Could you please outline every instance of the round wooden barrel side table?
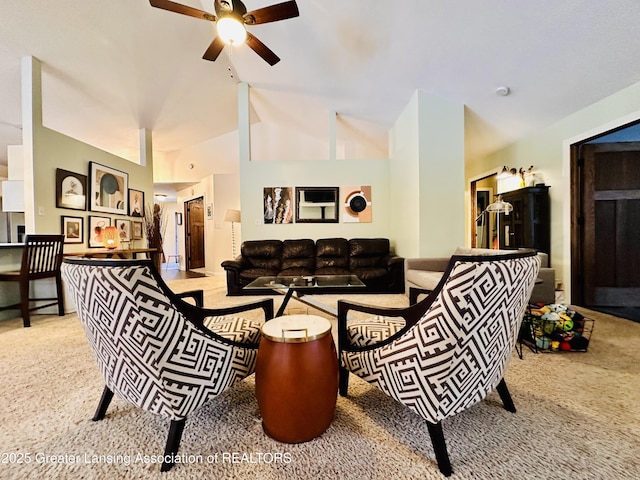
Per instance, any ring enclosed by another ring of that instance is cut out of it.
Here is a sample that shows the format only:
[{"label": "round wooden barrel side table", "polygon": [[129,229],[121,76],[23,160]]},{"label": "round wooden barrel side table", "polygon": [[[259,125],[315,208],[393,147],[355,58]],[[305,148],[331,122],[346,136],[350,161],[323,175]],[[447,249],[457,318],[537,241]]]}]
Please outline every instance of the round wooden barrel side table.
[{"label": "round wooden barrel side table", "polygon": [[338,386],[338,368],[336,348],[331,333],[331,323],[323,317],[308,315],[289,315],[271,319],[262,326],[262,338],[259,346],[255,373],[256,393],[265,433],[273,439],[287,443],[299,443],[308,441],[321,435],[329,426],[334,418]]}]

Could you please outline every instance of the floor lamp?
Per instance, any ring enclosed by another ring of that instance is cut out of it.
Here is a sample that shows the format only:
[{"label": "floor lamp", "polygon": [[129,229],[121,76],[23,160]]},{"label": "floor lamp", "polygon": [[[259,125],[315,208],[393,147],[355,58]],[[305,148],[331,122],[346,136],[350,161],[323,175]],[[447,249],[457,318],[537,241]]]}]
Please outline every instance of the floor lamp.
[{"label": "floor lamp", "polygon": [[497,249],[501,248],[500,247],[500,213],[507,215],[513,210],[512,204],[503,201],[501,195],[498,195],[496,201],[492,203],[487,206],[485,212],[496,213],[497,219],[497,238],[498,242]]},{"label": "floor lamp", "polygon": [[235,235],[234,228],[234,223],[239,223],[241,220],[241,214],[240,210],[228,209],[225,211],[224,222],[231,222],[232,238],[232,258],[236,257]]}]

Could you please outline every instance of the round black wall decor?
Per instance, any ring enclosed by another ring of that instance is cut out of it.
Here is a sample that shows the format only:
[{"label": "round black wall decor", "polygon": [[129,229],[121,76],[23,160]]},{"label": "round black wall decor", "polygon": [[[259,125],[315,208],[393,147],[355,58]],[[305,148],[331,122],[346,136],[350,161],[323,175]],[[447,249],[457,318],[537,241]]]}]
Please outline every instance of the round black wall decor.
[{"label": "round black wall decor", "polygon": [[367,206],[367,202],[365,196],[359,193],[352,196],[349,201],[349,206],[352,211],[356,213],[360,213],[360,212],[364,211]]}]

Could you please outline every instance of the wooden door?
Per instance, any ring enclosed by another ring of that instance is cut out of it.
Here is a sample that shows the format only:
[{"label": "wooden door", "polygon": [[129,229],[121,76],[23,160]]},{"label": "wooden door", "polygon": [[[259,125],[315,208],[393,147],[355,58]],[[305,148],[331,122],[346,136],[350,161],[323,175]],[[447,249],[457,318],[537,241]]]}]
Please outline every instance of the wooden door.
[{"label": "wooden door", "polygon": [[582,157],[578,162],[580,172],[578,176],[581,190],[581,218],[577,219],[582,225],[581,244],[582,299],[585,306],[640,306],[640,143],[636,142],[584,144]]},{"label": "wooden door", "polygon": [[185,227],[186,262],[186,270],[205,267],[204,229],[204,205],[203,198],[201,197],[189,201],[185,203],[185,216],[186,218]]}]

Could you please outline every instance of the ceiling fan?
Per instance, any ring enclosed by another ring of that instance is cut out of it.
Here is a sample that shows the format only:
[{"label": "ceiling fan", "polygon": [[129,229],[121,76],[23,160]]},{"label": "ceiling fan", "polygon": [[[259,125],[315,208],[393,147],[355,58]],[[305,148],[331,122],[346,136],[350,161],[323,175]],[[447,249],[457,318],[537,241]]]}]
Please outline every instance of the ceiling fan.
[{"label": "ceiling fan", "polygon": [[245,29],[245,25],[255,25],[273,22],[299,16],[299,11],[295,0],[288,1],[247,12],[245,5],[239,0],[214,0],[215,15],[201,10],[168,0],[149,0],[152,6],[177,13],[214,22],[217,22],[218,35],[214,39],[202,57],[207,60],[215,61],[226,44],[233,45],[238,45],[244,42],[268,63],[273,66],[281,59],[257,38]]}]

